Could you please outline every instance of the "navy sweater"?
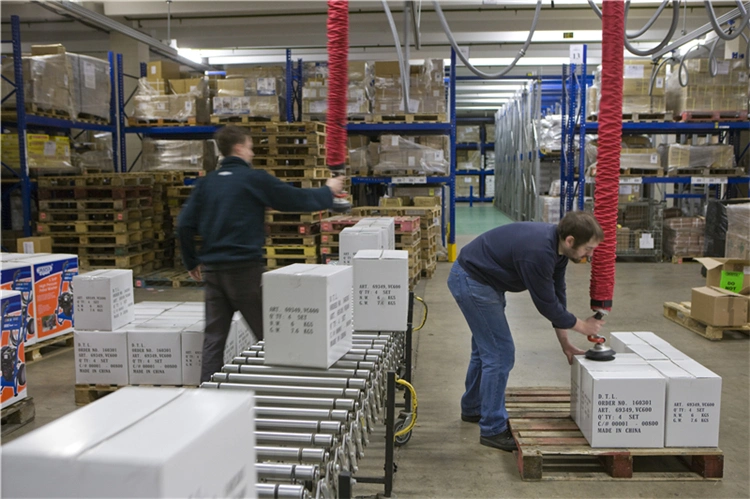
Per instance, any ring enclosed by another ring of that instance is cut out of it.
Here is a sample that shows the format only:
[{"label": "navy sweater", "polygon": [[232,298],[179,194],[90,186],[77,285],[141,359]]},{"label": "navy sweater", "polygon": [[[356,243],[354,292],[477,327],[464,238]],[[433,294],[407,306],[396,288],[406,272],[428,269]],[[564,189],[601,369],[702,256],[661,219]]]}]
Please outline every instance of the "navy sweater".
[{"label": "navy sweater", "polygon": [[520,292],[528,289],[538,311],[552,323],[554,327],[561,329],[570,329],[575,325],[577,318],[566,310],[566,295],[565,274],[568,258],[558,254],[558,238],[557,227],[551,224],[530,222],[521,222],[506,225],[493,229],[479,236],[461,250],[458,261],[470,277],[501,292]]},{"label": "navy sweater", "polygon": [[[315,189],[299,189],[283,182],[264,171],[254,169],[239,157],[228,157],[222,161],[221,168],[200,179],[180,213],[178,221],[178,232],[183,261],[187,269],[193,269],[201,263],[209,270],[228,269],[262,263],[265,240],[265,213],[267,206],[280,211],[305,212],[329,209],[333,204],[333,194],[327,186]],[[202,239],[200,253],[196,252],[194,238],[198,234]]]}]

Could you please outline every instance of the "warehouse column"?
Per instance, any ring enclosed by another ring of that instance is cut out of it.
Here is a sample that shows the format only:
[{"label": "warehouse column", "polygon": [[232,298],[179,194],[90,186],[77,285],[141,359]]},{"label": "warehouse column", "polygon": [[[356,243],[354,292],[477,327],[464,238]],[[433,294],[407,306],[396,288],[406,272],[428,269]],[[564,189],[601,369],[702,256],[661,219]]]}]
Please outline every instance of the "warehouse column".
[{"label": "warehouse column", "polygon": [[[118,33],[110,33],[110,46],[109,50],[123,55],[123,73],[136,76],[140,75],[140,63],[149,61],[150,56],[148,45]],[[141,142],[137,135],[133,134],[127,134],[125,138],[128,162],[128,169],[133,159],[137,157],[142,148]],[[137,86],[137,80],[125,77],[124,80],[124,94],[126,99]],[[126,111],[129,117],[133,115],[133,100],[126,107]],[[139,159],[133,170],[140,170],[140,161]]]}]

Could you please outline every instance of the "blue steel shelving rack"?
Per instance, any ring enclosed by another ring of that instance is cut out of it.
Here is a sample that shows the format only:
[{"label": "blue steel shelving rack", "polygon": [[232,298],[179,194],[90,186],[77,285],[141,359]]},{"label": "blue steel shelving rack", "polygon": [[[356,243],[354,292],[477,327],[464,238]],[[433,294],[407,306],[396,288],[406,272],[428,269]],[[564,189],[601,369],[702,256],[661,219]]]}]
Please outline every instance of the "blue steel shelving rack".
[{"label": "blue steel shelving rack", "polygon": [[445,219],[445,205],[442,210],[443,242],[447,241],[448,259],[451,263],[456,260],[457,252],[455,237],[455,215],[456,141],[455,90],[456,86],[456,53],[451,49],[451,59],[449,79],[449,111],[450,121],[446,123],[411,123],[399,124],[377,123],[348,123],[347,128],[348,133],[361,134],[393,133],[410,134],[444,134],[450,136],[450,176],[402,177],[352,177],[352,185],[420,185],[424,184],[437,185],[443,185],[449,188],[449,220],[447,226]]},{"label": "blue steel shelving rack", "polygon": [[[494,198],[494,193],[488,197],[486,187],[487,176],[494,176],[494,167],[488,168],[486,162],[486,151],[490,150],[494,150],[494,139],[490,142],[487,141],[485,126],[480,126],[480,143],[456,143],[456,150],[479,150],[484,163],[483,167],[479,171],[465,170],[456,170],[456,176],[469,175],[478,175],[480,180],[479,187],[479,192],[474,197],[473,186],[470,189],[470,197],[457,197],[455,202],[468,202],[470,207],[475,202],[492,202]],[[463,123],[471,123],[475,122],[481,125],[494,124],[494,118],[462,118],[457,120]],[[458,80],[463,79],[459,76]]]},{"label": "blue steel shelving rack", "polygon": [[[574,171],[572,142],[574,137],[578,137],[581,151],[585,151],[585,134],[598,134],[598,122],[585,122],[586,87],[591,85],[591,79],[587,77],[583,85],[577,83],[569,86],[563,85],[563,117],[568,119],[563,119],[562,134],[563,152],[561,156],[561,216],[571,209],[574,201],[573,180]],[[624,135],[653,134],[687,135],[692,134],[719,134],[735,147],[735,154],[738,161],[749,151],[750,143],[741,148],[740,134],[745,131],[750,131],[750,121],[738,121],[736,122],[623,122],[622,129]],[[655,185],[662,184],[689,185],[703,185],[716,188],[724,184],[728,185],[727,197],[731,196],[730,186],[750,184],[750,176],[718,177],[714,176],[704,177],[685,176],[663,177],[644,176],[621,178],[620,184],[632,184]],[[583,199],[585,182],[583,154],[579,154],[579,164],[578,209],[583,209]],[[666,199],[706,198],[707,192],[702,194],[683,193],[673,194],[664,194]],[[583,112],[575,115],[575,100],[580,100],[582,105],[578,108]],[[584,75],[586,57],[584,45]],[[571,72],[575,71],[575,66],[571,64]],[[720,189],[715,189],[718,198]],[[565,78],[566,67],[562,67]],[[569,107],[572,100],[573,108]]]},{"label": "blue steel shelving rack", "polygon": [[11,18],[11,40],[3,40],[2,43],[12,43],[14,66],[14,81],[10,81],[5,76],[1,77],[14,88],[8,95],[3,96],[2,103],[15,94],[16,102],[16,120],[3,118],[2,125],[17,129],[19,146],[19,161],[20,173],[16,173],[11,167],[3,163],[2,167],[21,180],[2,194],[4,211],[9,206],[6,202],[13,191],[20,186],[22,194],[23,228],[24,235],[28,237],[32,235],[31,218],[31,210],[32,184],[29,174],[27,158],[26,136],[29,127],[40,129],[85,130],[103,131],[112,133],[113,149],[113,158],[115,169],[118,162],[117,150],[118,143],[121,139],[116,122],[117,114],[115,103],[115,77],[114,54],[110,51],[108,57],[110,68],[110,124],[99,124],[34,115],[26,113],[23,75],[20,18],[15,14]]}]

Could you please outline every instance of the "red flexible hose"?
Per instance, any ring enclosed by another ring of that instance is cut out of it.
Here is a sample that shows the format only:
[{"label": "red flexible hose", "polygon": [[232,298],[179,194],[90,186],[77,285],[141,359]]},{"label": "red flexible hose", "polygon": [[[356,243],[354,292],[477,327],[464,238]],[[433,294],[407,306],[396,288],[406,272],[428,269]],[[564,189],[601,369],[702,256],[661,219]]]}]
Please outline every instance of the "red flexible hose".
[{"label": "red flexible hose", "polygon": [[326,152],[327,165],[333,169],[343,170],[346,161],[347,119],[348,60],[348,32],[349,28],[348,7],[348,0],[328,0],[328,19],[327,23],[328,35],[328,70],[329,74],[328,93]]},{"label": "red flexible hose", "polygon": [[592,263],[590,289],[591,309],[610,311],[612,304],[615,280],[616,234],[622,130],[622,104],[624,41],[625,32],[624,17],[625,6],[623,0],[604,0],[603,5],[602,28],[603,38],[602,49],[601,96],[599,116],[599,141],[596,182],[594,213],[604,232],[604,240],[595,251]]}]

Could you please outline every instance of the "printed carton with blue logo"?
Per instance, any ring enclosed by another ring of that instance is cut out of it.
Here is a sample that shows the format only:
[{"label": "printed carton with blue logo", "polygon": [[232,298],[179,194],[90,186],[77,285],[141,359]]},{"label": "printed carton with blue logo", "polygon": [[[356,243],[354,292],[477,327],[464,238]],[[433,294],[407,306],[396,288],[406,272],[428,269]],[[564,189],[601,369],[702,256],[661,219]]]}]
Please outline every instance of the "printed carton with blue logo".
[{"label": "printed carton with blue logo", "polygon": [[34,284],[33,289],[36,309],[35,318],[35,325],[38,341],[50,339],[72,331],[74,323],[73,315],[74,309],[73,277],[78,275],[78,256],[70,254],[52,254],[44,256],[26,259],[22,262],[31,265]]},{"label": "printed carton with blue logo", "polygon": [[26,397],[26,371],[22,328],[23,318],[22,313],[23,305],[21,293],[17,291],[0,290],[0,318],[2,325],[2,336],[0,365],[2,373],[0,383],[2,392],[0,405],[4,408]]},{"label": "printed carton with blue logo", "polygon": [[37,337],[35,323],[36,311],[34,295],[32,269],[31,265],[24,260],[3,260],[0,272],[0,290],[16,291],[20,293],[21,305],[21,318],[20,333],[26,346],[32,345],[37,342]]}]

